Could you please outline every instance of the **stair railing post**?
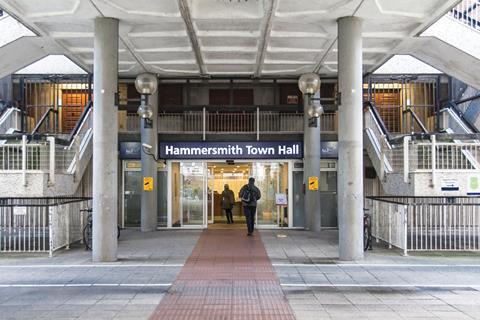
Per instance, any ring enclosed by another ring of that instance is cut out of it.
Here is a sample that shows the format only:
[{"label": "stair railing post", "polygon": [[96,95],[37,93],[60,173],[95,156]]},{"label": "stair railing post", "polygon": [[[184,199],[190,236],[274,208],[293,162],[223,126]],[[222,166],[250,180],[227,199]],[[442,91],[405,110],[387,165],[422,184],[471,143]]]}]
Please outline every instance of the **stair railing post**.
[{"label": "stair railing post", "polygon": [[55,182],[55,137],[49,137],[51,136],[47,137],[47,140],[49,144],[49,183],[53,185]]},{"label": "stair railing post", "polygon": [[403,140],[403,168],[404,182],[407,183],[409,182],[409,146],[410,138],[409,136],[405,136]]},{"label": "stair railing post", "polygon": [[79,165],[80,159],[80,140],[78,134],[75,138],[75,166],[74,177],[75,181],[78,181],[80,174],[80,163]]},{"label": "stair railing post", "polygon": [[431,141],[431,161],[432,173],[431,178],[432,176],[432,181],[431,185],[434,187],[435,187],[436,169],[436,139],[435,135],[433,135],[430,137]]},{"label": "stair railing post", "polygon": [[386,156],[385,152],[386,144],[385,139],[386,139],[385,135],[381,135],[381,143],[380,166],[380,180],[383,181],[385,176],[385,164]]},{"label": "stair railing post", "polygon": [[27,164],[27,137],[28,136],[24,135],[22,137],[22,182],[23,186],[26,186],[27,184],[26,178]]}]

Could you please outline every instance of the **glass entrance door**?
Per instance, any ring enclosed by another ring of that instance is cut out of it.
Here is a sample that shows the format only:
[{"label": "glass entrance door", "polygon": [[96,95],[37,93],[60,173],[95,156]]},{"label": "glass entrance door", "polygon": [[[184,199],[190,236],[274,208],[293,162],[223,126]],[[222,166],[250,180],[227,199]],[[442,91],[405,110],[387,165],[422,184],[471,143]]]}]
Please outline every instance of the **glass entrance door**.
[{"label": "glass entrance door", "polygon": [[277,206],[275,196],[277,194],[287,194],[288,184],[288,163],[270,162],[257,162],[252,165],[253,176],[256,180],[256,186],[260,189],[262,196],[257,205],[257,225],[272,226],[288,226],[288,211],[286,207]]},{"label": "glass entrance door", "polygon": [[[173,192],[172,211],[172,226],[177,227],[200,226],[198,227],[206,226],[206,206],[207,202],[206,185],[206,175],[205,164],[201,162],[182,162],[178,163],[172,163],[172,171],[179,173],[173,175],[172,187],[174,188]],[[174,190],[178,187],[178,193]]]}]

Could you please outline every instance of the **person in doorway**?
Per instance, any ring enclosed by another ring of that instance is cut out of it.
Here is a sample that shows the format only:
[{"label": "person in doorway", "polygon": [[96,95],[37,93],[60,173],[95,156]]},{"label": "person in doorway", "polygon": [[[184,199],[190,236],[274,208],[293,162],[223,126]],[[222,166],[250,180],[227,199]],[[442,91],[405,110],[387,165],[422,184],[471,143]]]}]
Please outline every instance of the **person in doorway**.
[{"label": "person in doorway", "polygon": [[239,196],[242,202],[245,218],[246,216],[247,229],[248,231],[247,236],[252,236],[254,229],[255,217],[257,205],[257,201],[261,198],[261,193],[259,189],[254,185],[255,181],[254,177],[250,177],[248,183],[242,187],[239,193]]},{"label": "person in doorway", "polygon": [[234,223],[232,214],[232,210],[235,200],[233,191],[229,189],[229,185],[225,183],[224,188],[224,189],[222,193],[222,209],[224,209],[226,214],[228,224]]}]

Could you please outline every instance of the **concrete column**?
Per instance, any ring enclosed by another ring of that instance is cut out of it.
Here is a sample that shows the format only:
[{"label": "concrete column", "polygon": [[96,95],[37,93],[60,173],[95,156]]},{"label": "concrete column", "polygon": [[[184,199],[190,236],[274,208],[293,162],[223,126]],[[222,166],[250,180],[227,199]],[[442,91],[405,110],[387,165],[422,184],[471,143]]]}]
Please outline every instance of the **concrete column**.
[{"label": "concrete column", "polygon": [[[147,232],[156,230],[157,224],[157,162],[153,157],[145,152],[141,152],[142,174],[143,177],[153,177],[153,189],[149,191],[143,189],[141,197],[141,232]],[[152,146],[152,149],[146,152],[153,154],[157,159],[158,139],[158,91],[152,95],[147,96],[143,94],[142,100],[148,99],[148,103],[152,108],[153,113],[150,125],[143,119],[141,119],[141,142]]]},{"label": "concrete column", "polygon": [[338,72],[339,90],[341,97],[338,114],[339,118],[338,133],[339,146],[338,181],[338,212],[339,234],[339,259],[348,261],[362,259],[363,255],[363,124],[362,97],[362,23],[361,19],[354,17],[346,17],[338,19]]},{"label": "concrete column", "polygon": [[[309,177],[317,177],[319,180],[320,170],[321,144],[320,137],[320,123],[319,119],[309,119],[308,112],[310,103],[311,96],[306,94],[303,96],[304,104],[304,172],[305,194],[304,200],[306,220],[306,228],[312,231],[320,231],[321,225],[320,190],[309,190]],[[314,122],[316,122],[316,126],[314,126]]]},{"label": "concrete column", "polygon": [[117,257],[118,179],[118,115],[115,96],[117,92],[118,64],[118,50],[119,24],[118,20],[110,18],[95,18],[94,57],[94,97],[93,120],[93,246],[92,258],[94,262],[105,262],[116,261]]}]

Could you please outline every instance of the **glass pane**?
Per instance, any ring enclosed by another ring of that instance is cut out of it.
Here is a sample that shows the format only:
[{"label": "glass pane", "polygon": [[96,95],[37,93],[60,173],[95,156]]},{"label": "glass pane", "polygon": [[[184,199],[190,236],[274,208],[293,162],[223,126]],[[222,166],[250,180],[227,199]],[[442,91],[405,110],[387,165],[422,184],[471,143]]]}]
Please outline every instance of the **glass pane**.
[{"label": "glass pane", "polygon": [[303,187],[304,189],[303,180],[303,171],[294,171],[293,174],[293,227],[305,227],[305,221],[304,202],[304,198]]},{"label": "glass pane", "polygon": [[256,184],[262,193],[262,197],[258,203],[257,208],[257,224],[262,225],[280,225],[283,220],[287,218],[284,222],[288,223],[288,217],[286,217],[284,209],[276,205],[275,200],[275,193],[287,193],[288,171],[288,165],[281,163],[253,163],[253,175],[256,180]]},{"label": "glass pane", "polygon": [[203,163],[190,163],[184,162],[180,164],[180,173],[181,195],[181,203],[182,225],[203,225],[204,215],[204,167]]},{"label": "glass pane", "polygon": [[167,227],[167,198],[167,171],[158,171],[157,176],[157,204],[158,212],[157,210],[158,218],[158,225],[162,227]]},{"label": "glass pane", "polygon": [[141,198],[142,176],[140,171],[125,171],[124,176],[125,180],[124,193],[124,227],[140,227],[141,205]]},{"label": "glass pane", "polygon": [[180,227],[181,225],[180,202],[181,204],[180,198],[181,200],[180,193],[180,163],[172,163],[171,168],[172,166],[171,176],[172,174],[172,227]]}]

